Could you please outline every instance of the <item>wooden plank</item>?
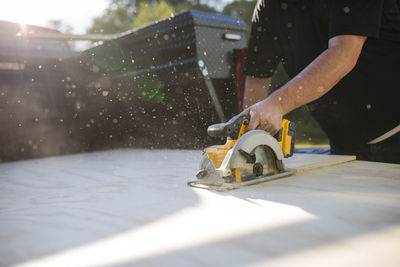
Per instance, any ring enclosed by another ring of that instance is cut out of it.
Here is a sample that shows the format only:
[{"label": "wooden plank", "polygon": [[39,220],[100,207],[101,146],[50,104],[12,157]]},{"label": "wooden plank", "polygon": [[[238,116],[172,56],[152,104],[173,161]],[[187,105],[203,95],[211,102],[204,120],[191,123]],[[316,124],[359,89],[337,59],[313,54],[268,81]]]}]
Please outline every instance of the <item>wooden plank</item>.
[{"label": "wooden plank", "polygon": [[340,155],[316,154],[294,154],[293,157],[286,159],[285,162],[286,167],[292,169],[296,169],[296,173],[301,173],[315,169],[327,167],[336,165],[356,160],[356,156]]},{"label": "wooden plank", "polygon": [[[314,169],[306,168],[302,159],[312,165],[321,160],[321,155],[298,155],[287,166],[301,166],[309,171],[301,171],[292,177],[224,193],[220,193],[187,187],[186,182],[194,177],[201,155],[201,151],[157,150],[136,150],[132,149],[101,152],[0,164],[0,243],[0,265],[45,266],[98,266],[117,265],[160,266],[171,265],[210,266],[233,265],[309,266],[314,264],[321,266],[398,266],[400,259],[400,238],[400,165],[352,161],[328,167]],[[338,160],[325,159],[330,162]]]}]

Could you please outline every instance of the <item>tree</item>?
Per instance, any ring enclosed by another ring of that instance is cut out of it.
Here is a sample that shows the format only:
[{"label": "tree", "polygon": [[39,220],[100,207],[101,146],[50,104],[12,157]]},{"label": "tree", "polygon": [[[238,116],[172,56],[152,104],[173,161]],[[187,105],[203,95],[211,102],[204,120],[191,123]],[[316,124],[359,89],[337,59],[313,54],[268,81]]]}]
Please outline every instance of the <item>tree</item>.
[{"label": "tree", "polygon": [[52,20],[48,20],[47,22],[47,25],[51,28],[59,31],[63,33],[72,33],[73,29],[74,28],[70,25],[66,23],[62,20],[56,19]]},{"label": "tree", "polygon": [[128,0],[112,0],[108,8],[106,9],[104,14],[94,19],[91,27],[86,31],[89,33],[95,33],[114,34],[126,31],[130,29],[132,24],[135,17],[136,7],[136,1]]},{"label": "tree", "polygon": [[208,12],[215,13],[217,12],[214,8],[206,4],[201,4],[200,1],[180,1],[178,4],[174,5],[175,8],[177,12],[180,12],[186,10],[195,10]]},{"label": "tree", "polygon": [[139,7],[137,11],[136,16],[132,25],[132,28],[140,27],[141,26],[150,24],[154,22],[168,17],[176,13],[186,10],[193,9],[203,11],[212,12],[216,12],[216,10],[208,5],[197,3],[195,3],[200,1],[188,1],[166,0],[159,0],[157,4],[152,4],[144,1],[140,3]]},{"label": "tree", "polygon": [[113,34],[123,32],[136,27],[151,23],[158,20],[165,18],[175,13],[185,10],[192,9],[211,12],[216,12],[216,10],[206,4],[201,4],[199,0],[119,0],[111,0],[109,7],[105,10],[104,14],[94,19],[91,27],[86,31],[89,33],[96,33]]},{"label": "tree", "polygon": [[249,0],[251,1],[243,0],[237,0],[225,6],[222,12],[224,14],[230,16],[237,17],[241,19],[246,22],[248,26],[250,26],[253,12],[256,2],[256,0]]},{"label": "tree", "polygon": [[136,28],[145,25],[153,23],[155,21],[160,20],[166,18],[170,16],[176,12],[173,6],[169,5],[165,0],[160,0],[157,4],[153,5],[149,3],[145,2],[140,3],[139,8],[137,12],[137,14],[132,24],[132,28]]}]

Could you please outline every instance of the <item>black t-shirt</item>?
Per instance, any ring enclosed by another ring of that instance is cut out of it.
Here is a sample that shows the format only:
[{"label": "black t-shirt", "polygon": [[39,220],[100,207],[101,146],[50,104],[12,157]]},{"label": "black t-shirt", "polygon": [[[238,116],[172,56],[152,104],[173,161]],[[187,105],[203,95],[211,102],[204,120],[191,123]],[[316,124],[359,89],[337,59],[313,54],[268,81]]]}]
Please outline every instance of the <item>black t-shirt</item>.
[{"label": "black t-shirt", "polygon": [[368,37],[365,43],[355,68],[324,96],[308,105],[312,113],[335,146],[343,151],[356,149],[399,125],[400,121],[399,96],[400,92],[400,5],[398,0],[285,0],[262,0],[257,3],[253,17],[252,30],[244,70],[245,74],[262,78],[271,77],[278,63],[282,61],[289,76],[293,77],[301,71],[327,48],[329,39],[338,35],[359,35]]}]

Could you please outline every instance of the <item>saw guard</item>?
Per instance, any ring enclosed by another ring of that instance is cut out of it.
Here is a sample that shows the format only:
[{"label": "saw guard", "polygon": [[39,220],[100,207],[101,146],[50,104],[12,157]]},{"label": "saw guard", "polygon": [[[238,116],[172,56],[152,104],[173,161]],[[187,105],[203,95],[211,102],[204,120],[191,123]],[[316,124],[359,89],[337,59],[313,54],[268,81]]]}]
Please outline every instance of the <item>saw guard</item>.
[{"label": "saw guard", "polygon": [[218,169],[220,171],[233,169],[242,167],[243,161],[242,157],[239,151],[241,149],[250,154],[256,147],[261,146],[266,146],[270,148],[275,155],[277,160],[281,161],[284,157],[282,150],[277,141],[274,137],[262,130],[254,130],[244,134],[236,143],[227,155],[221,165]]}]

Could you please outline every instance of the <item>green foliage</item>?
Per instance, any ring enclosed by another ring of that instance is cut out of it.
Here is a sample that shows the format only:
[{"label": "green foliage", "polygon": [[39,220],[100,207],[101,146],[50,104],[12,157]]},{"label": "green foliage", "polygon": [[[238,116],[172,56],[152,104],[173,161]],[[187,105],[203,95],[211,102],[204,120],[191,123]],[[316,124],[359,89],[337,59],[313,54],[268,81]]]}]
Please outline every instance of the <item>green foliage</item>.
[{"label": "green foliage", "polygon": [[218,12],[214,9],[214,8],[204,4],[188,2],[186,1],[181,1],[180,3],[175,6],[176,11],[179,12],[186,10],[195,10],[214,13]]},{"label": "green foliage", "polygon": [[138,10],[137,15],[132,24],[132,28],[136,28],[141,26],[150,24],[154,22],[168,17],[172,15],[176,12],[174,8],[174,7],[169,4],[164,0],[160,0],[157,4],[153,5],[149,3],[145,2],[140,3]]},{"label": "green foliage", "polygon": [[109,6],[102,15],[94,19],[91,27],[87,29],[87,33],[95,33],[114,34],[126,31],[139,26],[146,25],[170,16],[172,14],[186,10],[192,9],[209,12],[216,12],[216,10],[206,4],[201,4],[199,0],[118,0],[111,0]]},{"label": "green foliage", "polygon": [[134,13],[136,9],[135,5],[132,1],[122,0],[112,0],[108,8],[106,9],[104,14],[94,19],[91,27],[86,31],[89,33],[95,33],[114,34],[129,30],[135,17]]},{"label": "green foliage", "polygon": [[237,17],[241,19],[246,22],[246,23],[250,28],[253,11],[256,3],[256,0],[249,0],[251,1],[245,0],[237,0],[225,6],[222,12],[224,14],[230,16]]}]

